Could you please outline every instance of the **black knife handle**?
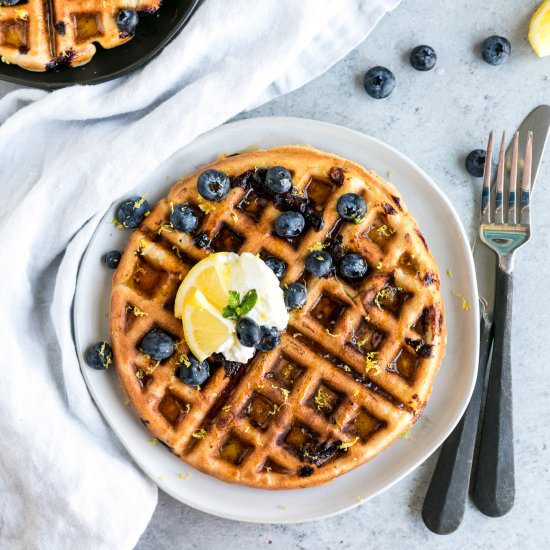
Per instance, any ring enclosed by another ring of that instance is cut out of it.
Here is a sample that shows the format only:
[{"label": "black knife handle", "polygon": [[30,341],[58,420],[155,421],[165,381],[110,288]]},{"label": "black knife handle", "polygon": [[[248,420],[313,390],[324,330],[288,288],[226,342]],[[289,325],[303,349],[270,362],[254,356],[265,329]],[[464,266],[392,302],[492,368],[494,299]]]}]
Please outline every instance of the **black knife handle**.
[{"label": "black knife handle", "polygon": [[513,282],[511,273],[507,273],[499,268],[496,275],[493,355],[488,380],[483,421],[479,444],[472,495],[473,501],[480,511],[486,515],[496,517],[504,516],[513,507],[515,496],[512,399],[511,344]]},{"label": "black knife handle", "polygon": [[432,531],[438,534],[448,534],[454,532],[459,526],[464,515],[465,505],[470,479],[472,462],[474,451],[487,364],[489,356],[492,338],[492,324],[482,315],[480,325],[480,344],[478,370],[474,390],[469,404],[461,420],[441,447],[439,457],[423,504],[422,515],[425,524]]}]

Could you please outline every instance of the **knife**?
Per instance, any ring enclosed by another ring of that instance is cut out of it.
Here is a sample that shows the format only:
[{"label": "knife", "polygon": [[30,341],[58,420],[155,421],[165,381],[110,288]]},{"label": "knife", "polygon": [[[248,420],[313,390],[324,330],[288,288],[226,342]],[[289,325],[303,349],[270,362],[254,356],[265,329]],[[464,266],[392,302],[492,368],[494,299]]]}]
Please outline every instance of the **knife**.
[{"label": "knife", "polygon": [[[494,307],[494,284],[496,272],[496,256],[486,246],[480,246],[477,232],[472,248],[475,263],[481,314],[480,321],[480,349],[478,369],[474,390],[469,404],[461,420],[442,446],[436,467],[423,505],[422,516],[427,528],[439,534],[447,534],[457,530],[463,518],[470,479],[487,369],[492,341],[492,322]],[[532,173],[532,192],[535,186],[539,169],[550,131],[550,105],[541,105],[530,112],[518,128],[520,139],[520,151],[525,151],[525,141],[529,130],[533,131],[534,139]],[[507,499],[510,501],[501,503],[504,509],[513,505],[513,491],[500,494],[486,495],[489,500]],[[513,487],[513,470],[511,481]]]}]

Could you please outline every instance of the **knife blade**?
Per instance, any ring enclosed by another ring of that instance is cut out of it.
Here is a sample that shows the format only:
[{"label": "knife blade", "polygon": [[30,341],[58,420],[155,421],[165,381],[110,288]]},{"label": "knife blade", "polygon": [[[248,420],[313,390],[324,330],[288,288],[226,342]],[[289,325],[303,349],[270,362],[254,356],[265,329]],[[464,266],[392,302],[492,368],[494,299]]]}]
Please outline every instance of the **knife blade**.
[{"label": "knife blade", "polygon": [[[531,111],[519,126],[519,159],[520,167],[523,160],[527,135],[529,130],[533,131],[534,136],[532,170],[532,191],[534,190],[540,165],[550,132],[550,105],[540,105]],[[491,324],[494,308],[494,287],[496,272],[496,255],[485,246],[481,246],[478,233],[476,233],[472,247],[476,272],[481,309],[481,313],[487,323]],[[511,141],[507,150],[507,157],[511,158]]]}]

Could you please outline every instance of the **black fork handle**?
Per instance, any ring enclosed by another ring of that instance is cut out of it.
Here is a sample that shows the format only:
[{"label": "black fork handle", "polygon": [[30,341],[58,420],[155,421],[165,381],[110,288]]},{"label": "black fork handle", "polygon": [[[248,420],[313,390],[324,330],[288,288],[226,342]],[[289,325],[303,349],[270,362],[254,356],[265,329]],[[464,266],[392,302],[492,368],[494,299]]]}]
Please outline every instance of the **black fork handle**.
[{"label": "black fork handle", "polygon": [[472,496],[474,503],[483,514],[493,517],[501,517],[513,508],[515,497],[512,396],[511,349],[512,307],[513,285],[512,274],[498,268],[496,276],[493,355],[489,375],[483,421],[479,444]]},{"label": "black fork handle", "polygon": [[474,389],[470,402],[461,420],[441,447],[439,457],[423,504],[422,515],[425,524],[432,531],[438,534],[448,534],[454,532],[459,526],[463,519],[468,491],[473,457],[477,432],[485,378],[492,338],[492,324],[482,315],[480,323],[480,343],[478,372]]}]

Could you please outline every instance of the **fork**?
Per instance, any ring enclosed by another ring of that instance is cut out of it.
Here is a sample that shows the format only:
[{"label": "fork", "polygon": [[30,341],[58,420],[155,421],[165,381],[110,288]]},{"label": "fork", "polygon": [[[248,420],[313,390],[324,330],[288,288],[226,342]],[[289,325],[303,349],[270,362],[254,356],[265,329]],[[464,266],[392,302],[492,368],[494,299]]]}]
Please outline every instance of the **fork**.
[{"label": "fork", "polygon": [[494,196],[491,192],[493,133],[489,135],[484,174],[481,208],[480,240],[498,255],[495,289],[494,332],[493,355],[488,378],[484,415],[480,434],[476,468],[473,481],[472,498],[479,510],[489,516],[498,517],[504,515],[513,507],[515,495],[513,433],[511,351],[512,319],[513,272],[515,251],[530,240],[530,204],[531,170],[533,147],[533,133],[528,132],[521,182],[518,189],[518,132],[514,136],[508,185],[505,192],[506,153],[504,133],[501,142]]}]

